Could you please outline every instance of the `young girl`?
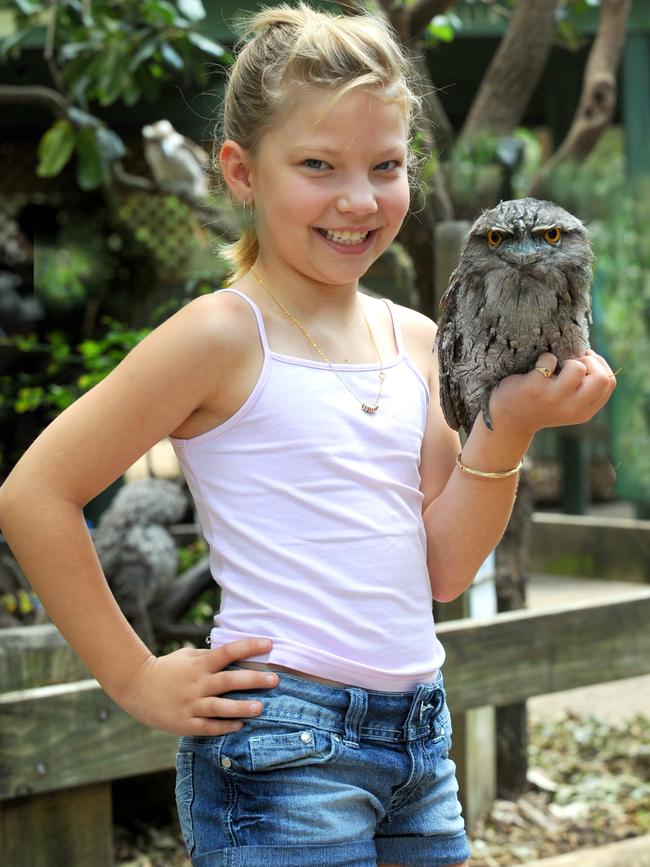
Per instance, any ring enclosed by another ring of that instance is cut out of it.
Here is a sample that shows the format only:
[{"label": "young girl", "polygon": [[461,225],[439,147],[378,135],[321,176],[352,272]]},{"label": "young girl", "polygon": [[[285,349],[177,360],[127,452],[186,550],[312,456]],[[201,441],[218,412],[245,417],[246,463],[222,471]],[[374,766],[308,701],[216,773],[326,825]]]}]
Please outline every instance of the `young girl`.
[{"label": "young girl", "polygon": [[[4,534],[53,620],[111,697],[143,723],[182,735],[177,761],[177,796],[180,819],[193,864],[290,867],[462,865],[469,855],[449,752],[451,727],[440,672],[445,653],[435,636],[430,600],[450,601],[464,590],[504,530],[515,495],[519,465],[536,429],[585,421],[604,405],[616,383],[605,361],[590,351],[550,379],[536,371],[507,378],[493,393],[490,406],[495,432],[488,431],[479,417],[461,453],[458,438],[445,424],[438,401],[433,322],[420,314],[358,293],[358,280],[396,236],[409,207],[409,138],[417,102],[406,62],[389,30],[369,16],[339,17],[285,6],[258,13],[229,79],[219,162],[231,196],[251,213],[251,227],[229,253],[237,268],[231,288],[194,300],[143,340],[111,375],[56,419],[25,454],[1,490],[0,517]],[[156,659],[133,632],[108,590],[81,509],[155,443],[170,434],[210,544],[212,573],[223,589],[210,649],[183,649]],[[554,369],[556,358],[544,353],[537,364]]]}]

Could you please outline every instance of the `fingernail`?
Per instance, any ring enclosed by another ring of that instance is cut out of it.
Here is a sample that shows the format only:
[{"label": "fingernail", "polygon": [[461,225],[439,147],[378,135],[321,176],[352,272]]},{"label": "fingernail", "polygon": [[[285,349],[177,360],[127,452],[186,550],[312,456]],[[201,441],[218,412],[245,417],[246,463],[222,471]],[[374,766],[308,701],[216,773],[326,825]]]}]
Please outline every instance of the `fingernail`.
[{"label": "fingernail", "polygon": [[250,712],[254,714],[258,714],[262,712],[263,707],[261,703],[257,702],[254,702],[249,705]]},{"label": "fingernail", "polygon": [[270,674],[272,675],[267,675],[265,678],[265,682],[269,684],[270,685],[276,685],[279,681],[279,677],[274,674]]},{"label": "fingernail", "polygon": [[259,646],[261,650],[266,651],[270,650],[272,645],[270,640],[266,639],[259,641]]}]

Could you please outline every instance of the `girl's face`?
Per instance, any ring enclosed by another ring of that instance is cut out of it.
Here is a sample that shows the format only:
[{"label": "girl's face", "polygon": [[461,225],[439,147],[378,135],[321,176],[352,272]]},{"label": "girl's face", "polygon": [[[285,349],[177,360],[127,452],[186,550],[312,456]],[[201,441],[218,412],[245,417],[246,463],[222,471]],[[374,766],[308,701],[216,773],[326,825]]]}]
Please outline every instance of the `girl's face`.
[{"label": "girl's face", "polygon": [[261,260],[275,275],[296,273],[322,284],[341,286],[353,285],[395,238],[409,207],[409,189],[406,165],[407,153],[407,127],[402,108],[398,104],[384,101],[368,89],[358,88],[349,92],[324,114],[330,94],[300,94],[286,119],[264,135],[252,166],[250,177]]}]

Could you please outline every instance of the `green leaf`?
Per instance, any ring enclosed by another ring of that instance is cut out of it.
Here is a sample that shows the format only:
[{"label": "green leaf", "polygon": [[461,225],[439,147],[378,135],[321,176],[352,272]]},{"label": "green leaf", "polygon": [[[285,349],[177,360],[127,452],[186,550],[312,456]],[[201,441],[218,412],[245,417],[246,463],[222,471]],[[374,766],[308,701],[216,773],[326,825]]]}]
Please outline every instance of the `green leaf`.
[{"label": "green leaf", "polygon": [[20,11],[27,15],[31,15],[37,12],[43,11],[43,5],[37,0],[13,0]]},{"label": "green leaf", "polygon": [[36,173],[40,177],[52,177],[58,175],[69,159],[74,149],[76,141],[76,133],[71,123],[65,119],[58,119],[41,138],[38,149],[39,162]]},{"label": "green leaf", "polygon": [[197,33],[190,32],[187,39],[204,52],[220,58],[224,57],[227,53],[225,48],[219,44]]},{"label": "green leaf", "polygon": [[39,387],[24,387],[19,390],[14,406],[15,411],[20,414],[32,411],[36,409],[42,404],[45,392],[43,388]]},{"label": "green leaf", "polygon": [[0,40],[0,62],[4,62],[11,56],[15,59],[20,55],[19,46],[28,36],[31,30],[25,29],[23,30],[17,30]]},{"label": "green leaf", "polygon": [[101,125],[101,121],[97,117],[72,106],[68,111],[68,116],[77,126],[84,127],[90,127],[99,128]]},{"label": "green leaf", "polygon": [[129,107],[135,105],[142,96],[142,92],[137,83],[132,79],[126,86],[124,92],[123,90],[122,98],[125,104]]},{"label": "green leaf", "polygon": [[121,138],[113,131],[105,127],[100,127],[96,133],[99,150],[103,161],[108,162],[119,159],[125,156],[126,152],[125,146]]},{"label": "green leaf", "polygon": [[118,99],[121,94],[125,77],[125,59],[124,50],[121,43],[115,42],[111,45],[97,71],[98,78],[97,85],[97,96],[102,106],[109,106]]},{"label": "green leaf", "polygon": [[164,1],[166,0],[155,0],[155,2],[150,2],[147,4],[158,20],[173,26],[177,18],[177,9],[170,3]]},{"label": "green leaf", "polygon": [[177,0],[179,11],[187,18],[192,21],[197,21],[201,20],[205,17],[206,13],[205,9],[201,0]]},{"label": "green leaf", "polygon": [[80,130],[77,141],[77,180],[81,189],[90,190],[98,188],[104,179],[104,167],[95,131],[89,127]]},{"label": "green leaf", "polygon": [[74,42],[63,44],[59,49],[59,56],[64,61],[70,61],[87,51],[97,50],[100,46],[100,42],[97,38],[79,42]]},{"label": "green leaf", "polygon": [[155,37],[144,41],[129,62],[129,71],[132,73],[140,66],[143,61],[150,58],[158,48],[159,40],[157,34]]},{"label": "green leaf", "polygon": [[179,53],[168,43],[164,42],[161,46],[161,51],[163,58],[169,65],[178,70],[183,69],[184,65],[183,60]]},{"label": "green leaf", "polygon": [[438,41],[449,43],[454,40],[455,30],[448,16],[444,15],[439,15],[434,17],[427,27],[428,34]]}]

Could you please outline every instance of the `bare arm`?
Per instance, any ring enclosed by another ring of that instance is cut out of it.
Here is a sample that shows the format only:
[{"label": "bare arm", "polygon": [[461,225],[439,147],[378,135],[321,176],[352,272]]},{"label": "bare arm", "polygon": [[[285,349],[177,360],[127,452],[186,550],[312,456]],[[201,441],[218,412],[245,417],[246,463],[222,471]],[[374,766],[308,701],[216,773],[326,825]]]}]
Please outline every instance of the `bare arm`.
[{"label": "bare arm", "polygon": [[[432,355],[429,381],[432,398],[422,451],[421,472],[424,497],[424,520],[427,536],[429,572],[434,599],[442,602],[454,599],[468,587],[482,563],[499,541],[507,525],[516,494],[518,475],[490,480],[469,475],[456,468],[456,458],[460,450],[460,437],[447,426],[439,403],[437,357]],[[492,394],[490,404],[495,431],[488,431],[479,415],[462,450],[464,464],[478,470],[501,472],[515,467],[530,446],[535,432],[541,428],[582,423],[590,419],[607,402],[616,384],[611,371],[604,359],[590,351],[583,358],[566,362],[559,375],[547,380],[534,370],[524,375],[513,375],[502,381]],[[555,357],[544,353],[538,364],[555,368]],[[435,328],[431,322],[425,340],[432,345]]]},{"label": "bare arm", "polygon": [[243,315],[229,295],[228,300],[209,296],[190,303],[141,342],[109,376],[60,415],[33,443],[0,489],[0,526],[23,570],[55,624],[109,694],[128,711],[144,722],[172,732],[190,734],[219,734],[239,725],[236,721],[210,719],[251,715],[249,704],[216,698],[220,693],[237,688],[271,685],[259,671],[220,672],[227,663],[261,652],[255,642],[238,642],[215,651],[184,649],[157,660],[131,628],[111,594],[83,518],[83,506],[118,477],[142,454],[174,429],[221,387],[226,395],[235,367],[240,363],[245,341],[234,337],[241,332],[235,317]]}]

